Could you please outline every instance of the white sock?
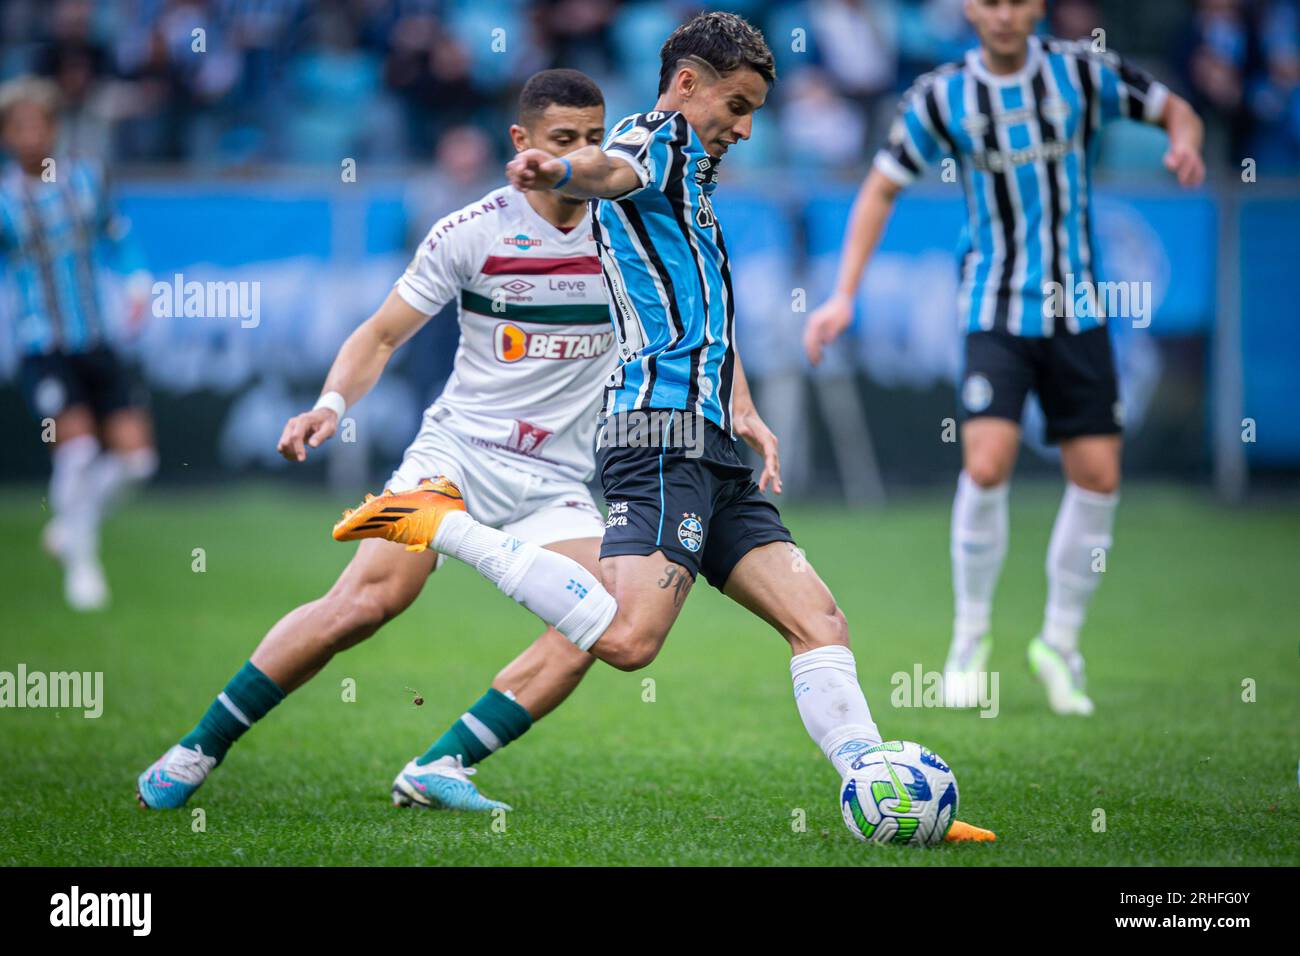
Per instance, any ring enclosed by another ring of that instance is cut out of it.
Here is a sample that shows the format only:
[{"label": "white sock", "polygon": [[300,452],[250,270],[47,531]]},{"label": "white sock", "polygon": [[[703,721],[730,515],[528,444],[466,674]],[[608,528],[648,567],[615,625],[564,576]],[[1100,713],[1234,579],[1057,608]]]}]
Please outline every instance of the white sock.
[{"label": "white sock", "polygon": [[989,629],[993,596],[1007,549],[1009,520],[1007,506],[1009,482],[989,488],[981,487],[964,471],[960,474],[952,511],[950,548],[955,602],[953,639],[955,647],[966,647],[984,636]]},{"label": "white sock", "polygon": [[128,491],[147,480],[157,470],[158,456],[153,448],[141,448],[126,452],[105,451],[88,467],[84,492],[87,499],[87,507],[92,509],[96,524],[123,499]]},{"label": "white sock", "polygon": [[868,746],[879,745],[881,738],[858,681],[853,653],[846,645],[828,645],[794,656],[790,665],[796,703],[807,732],[831,761],[841,776],[847,775],[852,758]]},{"label": "white sock", "polygon": [[1089,602],[1101,579],[1106,555],[1111,545],[1114,516],[1119,498],[1118,493],[1105,494],[1089,491],[1068,482],[1054,526],[1047,554],[1048,595],[1043,626],[1043,639],[1068,659],[1077,652],[1079,632],[1084,622]]},{"label": "white sock", "polygon": [[100,454],[100,445],[95,437],[87,434],[56,442],[52,455],[52,471],[49,489],[50,506],[55,516],[64,527],[62,533],[66,540],[80,548],[96,549],[97,522],[88,476]]},{"label": "white sock", "polygon": [[442,519],[432,544],[434,549],[471,565],[507,595],[535,614],[585,652],[589,650],[612,621],[617,610],[615,601],[598,580],[578,562],[480,523],[464,512],[452,512]]}]

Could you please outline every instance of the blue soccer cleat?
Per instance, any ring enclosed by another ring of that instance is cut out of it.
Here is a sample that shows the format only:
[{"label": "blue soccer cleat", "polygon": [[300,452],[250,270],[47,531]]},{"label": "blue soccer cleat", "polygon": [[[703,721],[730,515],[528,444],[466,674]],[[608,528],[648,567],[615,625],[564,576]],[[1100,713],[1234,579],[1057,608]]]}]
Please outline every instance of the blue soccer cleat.
[{"label": "blue soccer cleat", "polygon": [[182,807],[203,782],[217,763],[216,758],[205,755],[200,747],[190,748],[177,744],[171,748],[151,766],[139,776],[137,783],[137,798],[142,807],[153,809],[173,809]]},{"label": "blue soccer cleat", "polygon": [[413,758],[394,780],[392,791],[393,804],[400,807],[415,806],[429,808],[474,811],[511,810],[510,805],[483,797],[468,777],[475,772],[473,768],[464,767],[460,757],[441,757],[426,765],[420,765]]}]

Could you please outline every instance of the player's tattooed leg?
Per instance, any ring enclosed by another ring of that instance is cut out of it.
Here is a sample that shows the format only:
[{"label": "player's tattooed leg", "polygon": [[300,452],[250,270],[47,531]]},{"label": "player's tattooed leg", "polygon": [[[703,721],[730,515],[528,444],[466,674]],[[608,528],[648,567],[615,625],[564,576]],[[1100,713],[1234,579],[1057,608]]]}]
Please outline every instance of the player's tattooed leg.
[{"label": "player's tattooed leg", "polygon": [[673,606],[680,609],[694,582],[693,578],[686,569],[678,565],[670,563],[665,566],[663,575],[657,582],[660,589],[673,591]]}]

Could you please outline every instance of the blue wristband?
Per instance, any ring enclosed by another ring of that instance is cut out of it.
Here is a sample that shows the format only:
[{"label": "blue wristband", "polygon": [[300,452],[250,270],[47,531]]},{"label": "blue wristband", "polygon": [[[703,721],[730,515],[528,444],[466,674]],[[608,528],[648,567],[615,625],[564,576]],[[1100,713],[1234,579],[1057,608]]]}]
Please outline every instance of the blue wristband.
[{"label": "blue wristband", "polygon": [[557,157],[565,165],[566,171],[563,177],[553,185],[552,189],[559,189],[565,185],[570,179],[572,175],[572,167],[570,161],[565,157]]}]

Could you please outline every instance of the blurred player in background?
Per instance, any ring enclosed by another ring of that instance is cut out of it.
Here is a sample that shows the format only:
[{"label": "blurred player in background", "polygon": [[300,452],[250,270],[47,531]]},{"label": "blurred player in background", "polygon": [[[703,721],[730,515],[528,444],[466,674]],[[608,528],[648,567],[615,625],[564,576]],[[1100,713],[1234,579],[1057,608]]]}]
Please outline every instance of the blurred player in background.
[{"label": "blurred player in background", "polygon": [[[464,561],[583,650],[624,671],[645,667],[657,656],[698,575],[776,629],[791,647],[790,673],[796,706],[808,733],[843,778],[882,740],[858,680],[845,619],[828,587],[806,561],[762,489],[781,490],[777,441],[755,409],[735,344],[730,269],[722,232],[710,198],[717,183],[718,164],[730,147],[751,137],[754,113],[764,105],[776,74],[773,56],[760,32],[735,14],[714,12],[698,15],[675,30],[662,47],[658,99],[652,110],[621,119],[604,142],[558,158],[538,149],[520,152],[507,167],[512,183],[532,195],[589,198],[621,359],[607,386],[600,469],[609,512],[598,571],[474,519],[460,502],[459,478],[369,500],[336,525],[335,538],[384,537],[419,548],[430,546]],[[736,435],[746,440],[765,460],[758,482],[736,453]],[[954,821],[948,839],[992,839],[992,833]]]},{"label": "blurred player in background", "polygon": [[1170,134],[1165,165],[1186,188],[1203,181],[1202,124],[1188,103],[1115,55],[1093,51],[1091,41],[1067,42],[1032,35],[1044,12],[1042,0],[966,0],[965,10],[981,41],[978,50],[921,78],[904,97],[888,146],[878,154],[853,209],[834,295],[810,316],[804,342],[811,362],[851,324],[858,284],[902,188],[942,156],[952,157],[959,167],[970,221],[963,235],[960,299],[965,337],[961,398],[963,467],[952,512],[951,549],[955,599],[954,632],[943,681],[948,706],[973,706],[975,682],[989,660],[991,605],[1008,542],[1008,488],[1019,445],[1021,414],[1028,392],[1035,391],[1046,416],[1046,441],[1059,444],[1066,487],[1047,553],[1048,596],[1041,632],[1029,643],[1029,661],[1057,714],[1092,714],[1078,642],[1090,598],[1100,580],[1096,559],[1110,547],[1120,474],[1122,412],[1104,307],[1097,285],[1089,207],[1092,157],[1102,126],[1122,117],[1160,125]]},{"label": "blurred player in background", "polygon": [[129,330],[136,330],[147,308],[150,281],[127,235],[128,225],[110,203],[102,173],[87,161],[57,154],[59,90],[49,81],[21,76],[0,86],[0,135],[9,158],[0,177],[0,249],[17,290],[15,329],[20,357],[19,386],[33,414],[43,423],[43,437],[53,445],[49,502],[53,515],[43,533],[44,547],[64,564],[66,601],[77,611],[102,609],[111,597],[99,557],[99,529],[104,516],[125,490],[148,479],[158,466],[145,394],[110,347],[112,327],[97,288],[102,241],[111,245],[119,271],[128,272]]},{"label": "blurred player in background", "polygon": [[[285,457],[296,462],[333,435],[346,407],[360,401],[378,380],[393,353],[451,300],[459,302],[460,343],[451,377],[387,487],[407,492],[438,476],[453,476],[471,513],[487,524],[566,556],[595,571],[604,522],[585,484],[592,474],[595,425],[602,384],[613,367],[613,340],[587,204],[556,193],[523,194],[507,184],[435,223],[385,302],[341,347],[315,408],[288,421],[278,446]],[[251,724],[322,669],[335,654],[366,639],[413,602],[438,564],[436,552],[413,553],[390,541],[366,540],[326,596],[295,609],[275,624],[193,730],[138,777],[138,797],[150,809],[181,807]],[[411,760],[394,781],[392,795],[396,804],[471,810],[509,807],[483,797],[469,778],[475,763],[516,738],[569,696],[594,660],[550,629],[497,675],[488,691],[422,755]],[[519,123],[509,131],[516,149],[544,149],[559,156],[603,139],[605,101],[595,82],[576,70],[548,70],[532,76],[519,97]]]}]

